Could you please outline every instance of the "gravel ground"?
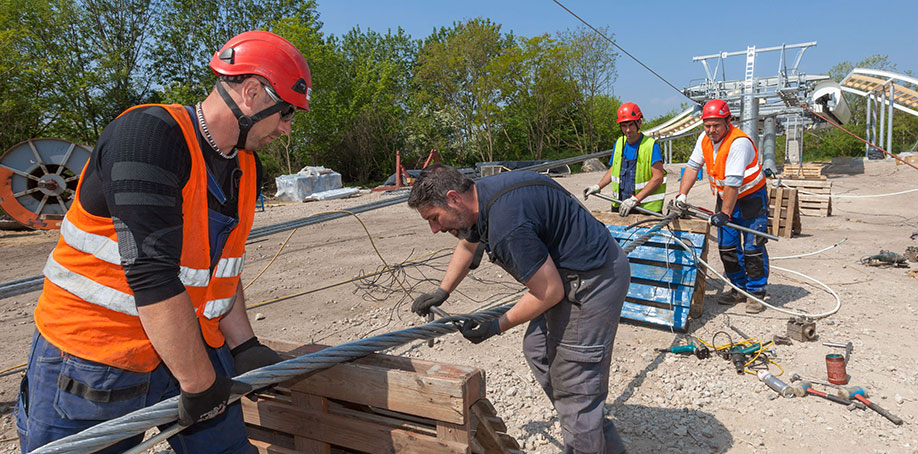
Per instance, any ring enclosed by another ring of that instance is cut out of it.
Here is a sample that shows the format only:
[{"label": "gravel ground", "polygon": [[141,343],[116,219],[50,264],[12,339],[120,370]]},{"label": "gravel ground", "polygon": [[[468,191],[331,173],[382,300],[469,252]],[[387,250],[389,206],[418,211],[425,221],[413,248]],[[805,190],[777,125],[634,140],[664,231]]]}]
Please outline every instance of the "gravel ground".
[{"label": "gravel ground", "polygon": [[[842,298],[839,312],[817,322],[818,342],[776,346],[774,359],[783,369],[782,381],[792,374],[825,378],[825,354],[839,352],[819,342],[853,342],[854,350],[847,368],[852,383],[866,387],[874,401],[906,421],[898,427],[871,410],[854,410],[814,397],[782,399],[750,374],[737,375],[731,363],[718,357],[706,359],[657,353],[654,349],[684,342],[685,334],[627,323],[620,324],[613,357],[606,412],[615,422],[631,453],[672,452],[790,453],[805,452],[918,453],[915,417],[918,412],[918,341],[911,335],[918,320],[917,282],[909,269],[866,267],[858,259],[886,249],[901,253],[918,242],[909,237],[918,230],[918,200],[913,193],[891,197],[834,199],[832,217],[803,217],[803,234],[768,244],[770,256],[781,257],[816,251],[845,240],[841,245],[819,254],[797,259],[772,260],[772,265],[803,273],[827,284]],[[389,264],[438,252],[418,265],[402,268],[412,297],[437,286],[455,240],[449,235],[433,235],[417,214],[401,204],[359,215],[373,239],[350,217],[299,229],[289,238],[285,232],[251,242],[243,282],[251,282],[283,245],[283,251],[262,276],[247,289],[248,304],[264,303],[249,313],[258,336],[307,343],[337,344],[422,323],[408,308],[411,299],[386,274],[317,290],[378,269],[381,255]],[[558,418],[538,385],[534,382],[521,354],[522,326],[477,346],[455,334],[441,337],[431,349],[422,341],[394,349],[386,353],[480,367],[486,374],[488,396],[526,453],[557,453],[562,447]],[[760,340],[786,334],[787,315],[771,310],[755,315],[714,302],[724,286],[713,278],[708,281],[704,316],[690,320],[688,333],[709,342],[716,331],[732,332],[727,323]],[[883,160],[828,175],[835,195],[873,195],[912,189],[916,170]],[[5,259],[0,264],[0,281],[38,274],[57,238],[56,232],[0,232]],[[37,293],[0,300],[0,352],[8,368],[24,362],[34,325],[31,318]],[[443,308],[452,313],[469,312],[522,287],[486,260],[456,291]],[[772,268],[768,302],[780,307],[817,313],[832,309],[836,300],[822,288],[797,275]],[[373,192],[353,199],[297,204],[271,204],[256,216],[257,227],[318,213],[362,204],[392,196]],[[12,415],[19,379],[15,374],[0,377],[0,437],[16,437]],[[602,174],[593,172],[556,179],[575,194],[599,180]],[[688,201],[706,207],[714,206],[707,188],[697,185]],[[606,203],[592,197],[585,205],[594,210],[608,210]],[[18,451],[16,440],[0,441],[0,451]],[[713,242],[709,262],[719,272],[722,268]],[[671,167],[670,193],[677,189],[678,167]]]}]

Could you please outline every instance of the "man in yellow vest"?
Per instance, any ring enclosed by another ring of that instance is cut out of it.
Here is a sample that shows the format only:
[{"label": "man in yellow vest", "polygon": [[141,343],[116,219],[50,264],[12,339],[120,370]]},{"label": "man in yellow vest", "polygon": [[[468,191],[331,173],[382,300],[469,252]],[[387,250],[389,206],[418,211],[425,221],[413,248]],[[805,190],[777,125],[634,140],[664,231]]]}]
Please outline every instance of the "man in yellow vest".
[{"label": "man in yellow vest", "polygon": [[765,247],[765,238],[724,226],[728,222],[762,232],[767,232],[768,199],[764,172],[760,165],[757,148],[748,135],[730,123],[730,111],[727,102],[715,98],[704,105],[702,115],[704,130],[697,141],[682,180],[676,202],[684,202],[702,167],[706,169],[712,191],[716,196],[716,213],[710,219],[710,223],[718,229],[718,245],[726,275],[732,284],[755,297],[747,299],[745,295],[733,289],[718,301],[722,304],[734,304],[746,302],[746,313],[759,313],[765,308],[758,300],[764,300],[769,271],[768,256]]},{"label": "man in yellow vest", "polygon": [[627,216],[634,207],[638,205],[645,209],[661,213],[666,189],[665,172],[660,148],[653,138],[645,136],[641,131],[643,116],[641,111],[635,103],[627,102],[620,106],[617,113],[617,120],[623,134],[614,144],[612,156],[609,161],[610,169],[601,179],[599,183],[584,189],[584,198],[599,191],[611,183],[613,196],[622,201],[617,210],[622,217]]},{"label": "man in yellow vest", "polygon": [[[251,387],[230,377],[280,361],[276,353],[259,343],[247,316],[240,278],[261,177],[261,167],[256,153],[280,135],[289,134],[295,112],[308,109],[312,78],[305,58],[290,42],[272,33],[252,30],[233,37],[212,58],[209,65],[218,77],[214,90],[198,105],[141,105],[124,112],[104,129],[82,174],[72,206],[62,223],[60,240],[46,262],[44,287],[34,312],[36,329],[16,412],[21,451],[27,453],[43,445],[174,396],[179,396],[179,423],[193,426],[168,440],[176,453],[252,453],[256,449],[248,442],[239,403],[229,404],[230,396],[251,392]],[[98,452],[121,453],[142,441],[139,434]]]}]

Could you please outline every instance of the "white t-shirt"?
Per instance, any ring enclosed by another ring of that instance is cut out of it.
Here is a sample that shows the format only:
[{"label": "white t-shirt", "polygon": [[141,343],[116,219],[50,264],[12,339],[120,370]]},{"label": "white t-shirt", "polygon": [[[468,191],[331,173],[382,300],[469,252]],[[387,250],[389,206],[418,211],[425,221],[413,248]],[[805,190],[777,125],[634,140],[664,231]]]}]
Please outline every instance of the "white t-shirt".
[{"label": "white t-shirt", "polygon": [[[745,137],[741,137],[733,140],[725,165],[725,185],[738,187],[742,185],[746,167],[755,159],[755,152],[751,140]],[[702,149],[702,142],[707,135],[702,131],[697,140],[695,146],[687,164],[692,169],[699,170],[704,167],[704,157]],[[722,141],[718,143],[713,143],[714,161]]]}]

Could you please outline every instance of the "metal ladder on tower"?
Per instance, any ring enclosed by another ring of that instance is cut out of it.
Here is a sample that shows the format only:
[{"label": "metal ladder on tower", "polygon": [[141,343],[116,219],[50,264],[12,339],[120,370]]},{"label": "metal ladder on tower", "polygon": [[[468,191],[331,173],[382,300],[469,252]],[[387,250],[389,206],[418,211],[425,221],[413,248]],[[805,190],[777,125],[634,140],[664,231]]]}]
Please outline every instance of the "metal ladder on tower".
[{"label": "metal ladder on tower", "polygon": [[753,107],[755,90],[754,83],[754,73],[756,50],[755,46],[747,46],[745,72],[743,92],[743,119],[749,121],[756,115]]},{"label": "metal ladder on tower", "polygon": [[785,127],[786,142],[785,153],[785,164],[802,164],[802,118],[798,115],[791,115],[786,118]]}]

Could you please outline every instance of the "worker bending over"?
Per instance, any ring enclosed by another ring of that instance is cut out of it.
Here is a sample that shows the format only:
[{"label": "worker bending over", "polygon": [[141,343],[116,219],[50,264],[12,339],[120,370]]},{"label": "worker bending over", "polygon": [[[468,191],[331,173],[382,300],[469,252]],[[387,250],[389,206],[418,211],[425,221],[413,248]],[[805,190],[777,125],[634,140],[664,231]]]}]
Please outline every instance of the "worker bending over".
[{"label": "worker bending over", "polygon": [[621,205],[613,203],[613,209],[618,205],[618,211],[621,216],[627,216],[636,205],[651,211],[662,212],[664,198],[666,191],[666,180],[660,147],[653,138],[645,136],[641,131],[644,116],[636,103],[628,102],[621,105],[617,113],[617,121],[623,134],[614,144],[613,153],[609,161],[610,169],[604,174],[599,183],[584,189],[584,200],[590,195],[598,192],[611,183],[613,196],[622,201]]},{"label": "worker bending over", "polygon": [[[704,165],[712,190],[716,195],[715,213],[710,219],[710,223],[718,228],[718,245],[726,275],[732,284],[761,300],[765,298],[769,267],[765,238],[724,226],[727,222],[766,233],[768,200],[765,176],[760,165],[757,148],[748,135],[730,123],[730,111],[726,102],[715,98],[704,105],[702,115],[704,130],[697,141],[681,183],[677,203],[684,203],[687,195],[695,182],[699,171]],[[746,298],[743,294],[732,289],[718,301],[723,304],[734,304],[746,302],[745,312],[756,313],[764,311],[764,306],[756,300]]]},{"label": "worker bending over", "polygon": [[[256,152],[289,131],[295,112],[308,109],[312,78],[305,58],[289,41],[269,32],[251,31],[234,36],[212,58],[209,65],[219,78],[213,91],[198,105],[140,105],[125,111],[104,130],[83,172],[71,207],[61,225],[61,237],[44,267],[45,282],[34,313],[36,329],[16,411],[21,448],[25,454],[43,445],[174,396],[179,396],[179,423],[193,426],[168,440],[177,453],[256,453],[247,439],[239,403],[229,404],[230,395],[247,393],[251,387],[228,378],[279,361],[277,353],[259,343],[248,320],[240,277],[261,179],[261,167]],[[99,452],[122,453],[142,440],[139,434]]]},{"label": "worker bending over", "polygon": [[529,289],[518,302],[499,318],[482,324],[467,322],[461,328],[462,335],[476,344],[525,322],[530,322],[524,338],[523,351],[533,373],[558,412],[567,453],[621,453],[625,448],[612,422],[603,418],[603,411],[608,389],[609,371],[613,344],[630,278],[630,268],[625,254],[603,224],[597,220],[568,192],[548,177],[526,171],[502,173],[473,182],[454,168],[438,164],[426,168],[416,180],[408,200],[409,207],[417,209],[434,233],[449,232],[460,240],[436,293],[422,295],[413,302],[412,311],[425,316],[431,307],[442,304],[467,274],[477,246],[483,244],[491,260]]}]

